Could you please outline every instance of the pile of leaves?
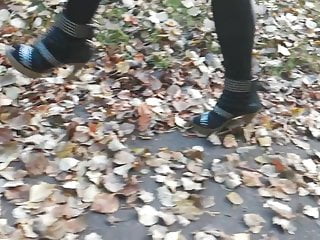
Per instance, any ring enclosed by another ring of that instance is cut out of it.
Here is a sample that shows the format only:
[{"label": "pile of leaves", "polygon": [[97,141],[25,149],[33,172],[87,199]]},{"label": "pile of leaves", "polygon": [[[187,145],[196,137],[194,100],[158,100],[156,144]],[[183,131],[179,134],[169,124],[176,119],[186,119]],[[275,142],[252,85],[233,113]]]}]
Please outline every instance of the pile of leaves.
[{"label": "pile of leaves", "polygon": [[[290,201],[290,195],[320,196],[319,171],[320,153],[308,144],[309,139],[320,140],[320,43],[318,38],[320,31],[319,3],[315,1],[288,1],[282,2],[271,0],[259,1],[256,6],[257,20],[254,72],[265,91],[260,93],[265,109],[251,124],[243,128],[241,134],[248,145],[269,148],[274,144],[285,145],[292,143],[307,151],[309,159],[290,153],[286,156],[266,154],[255,159],[258,164],[253,169],[242,158],[244,149],[238,147],[237,137],[232,134],[221,136],[212,135],[207,139],[216,145],[237,149],[237,153],[228,155],[223,159],[214,159],[209,169],[204,167],[203,148],[198,146],[184,152],[175,152],[165,149],[153,154],[146,149],[131,149],[126,146],[126,139],[137,137],[148,139],[157,134],[179,129],[184,132],[188,120],[195,115],[213,108],[223,88],[223,72],[222,61],[209,3],[205,0],[178,0],[152,1],[134,0],[112,1],[101,4],[93,22],[97,36],[90,42],[98,50],[90,63],[72,80],[65,79],[71,69],[67,67],[56,69],[52,74],[40,79],[28,79],[11,68],[4,55],[4,46],[16,43],[30,43],[49,28],[55,14],[61,11],[65,1],[27,1],[15,0],[0,4],[0,145],[0,182],[2,197],[16,206],[12,214],[15,220],[14,226],[9,226],[7,218],[0,219],[0,234],[2,238],[13,239],[24,238],[77,239],[77,235],[87,228],[83,215],[89,211],[110,214],[115,212],[124,205],[135,208],[140,223],[149,227],[153,239],[178,240],[184,239],[180,231],[170,233],[169,226],[178,223],[183,227],[196,220],[204,213],[220,214],[207,209],[214,206],[214,196],[204,198],[201,194],[205,182],[212,179],[232,190],[242,185],[257,188],[260,195],[270,199],[263,205],[276,213],[273,222],[292,234],[297,230],[290,220],[295,218],[296,213],[281,201]],[[228,236],[219,230],[204,229],[195,234],[195,239],[250,239],[250,234],[244,233]],[[147,192],[140,187],[139,178],[151,171],[160,186],[155,193]],[[253,213],[244,215],[244,221],[252,233],[259,233],[266,220]],[[319,218],[318,207],[304,206],[302,212],[315,219]],[[241,196],[233,191],[225,197],[233,204],[243,204]],[[40,181],[32,185],[26,179],[50,175],[50,181]],[[157,197],[166,211],[156,209],[150,205]],[[90,233],[85,239],[100,239],[95,233]]]}]

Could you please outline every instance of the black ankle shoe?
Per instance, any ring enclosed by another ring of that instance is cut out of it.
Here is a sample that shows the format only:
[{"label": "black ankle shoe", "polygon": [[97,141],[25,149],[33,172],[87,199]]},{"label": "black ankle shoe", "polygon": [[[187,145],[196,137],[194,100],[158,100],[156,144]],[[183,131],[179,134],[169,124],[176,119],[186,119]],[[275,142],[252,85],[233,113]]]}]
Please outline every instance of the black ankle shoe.
[{"label": "black ankle shoe", "polygon": [[192,127],[192,131],[199,133],[203,135],[207,136],[213,133],[218,134],[229,131],[236,128],[249,124],[258,112],[262,109],[262,105],[259,97],[256,90],[256,84],[254,81],[242,82],[226,79],[225,84],[225,89],[213,110],[209,112],[206,112],[194,118],[191,123]]},{"label": "black ankle shoe", "polygon": [[32,78],[38,78],[49,72],[54,68],[64,65],[74,65],[72,76],[86,64],[90,59],[92,55],[92,50],[86,39],[93,38],[93,29],[87,25],[79,25],[68,20],[65,16],[60,14],[54,24],[48,33],[31,46],[23,44],[16,45],[12,47],[7,47],[6,51],[6,55],[13,67],[20,72],[25,75]]}]

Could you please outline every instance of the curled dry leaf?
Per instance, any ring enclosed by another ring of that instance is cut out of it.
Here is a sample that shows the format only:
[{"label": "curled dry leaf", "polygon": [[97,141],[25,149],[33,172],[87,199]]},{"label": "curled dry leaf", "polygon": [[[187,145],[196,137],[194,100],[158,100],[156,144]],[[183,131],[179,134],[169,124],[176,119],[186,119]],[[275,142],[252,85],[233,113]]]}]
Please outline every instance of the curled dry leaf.
[{"label": "curled dry leaf", "polygon": [[181,231],[177,231],[179,232],[170,232],[165,235],[164,240],[182,240],[186,239],[182,236]]},{"label": "curled dry leaf", "polygon": [[223,141],[223,145],[227,148],[239,147],[238,146],[238,144],[234,135],[230,134],[226,135]]},{"label": "curled dry leaf", "polygon": [[173,207],[175,205],[173,201],[173,195],[170,191],[166,186],[162,186],[157,189],[158,195],[159,200],[162,205],[166,207]]},{"label": "curled dry leaf", "polygon": [[159,210],[158,215],[164,222],[167,226],[169,226],[175,223],[177,219],[176,219],[175,215],[169,212],[160,212]]},{"label": "curled dry leaf", "polygon": [[294,139],[296,138],[292,139],[292,142],[300,148],[304,149],[305,150],[309,150],[310,148],[310,144],[306,142],[302,141],[298,139]]},{"label": "curled dry leaf", "polygon": [[182,183],[183,187],[186,191],[197,190],[202,190],[203,188],[202,189],[202,185],[201,183],[197,183],[193,181],[189,178],[183,178],[185,177],[181,178]]},{"label": "curled dry leaf", "polygon": [[121,151],[115,154],[113,162],[120,165],[129,164],[134,162],[136,158],[135,157],[133,154],[127,151]]},{"label": "curled dry leaf", "polygon": [[233,204],[235,205],[239,205],[243,204],[244,201],[243,200],[239,194],[235,192],[232,192],[230,193],[226,196],[229,201]]},{"label": "curled dry leaf", "polygon": [[0,144],[6,144],[10,142],[12,139],[13,141],[13,133],[10,129],[6,128],[0,128]]},{"label": "curled dry leaf", "polygon": [[260,137],[259,136],[258,141],[260,145],[260,146],[265,147],[271,147],[272,145],[272,138],[270,136],[266,136],[264,137]]},{"label": "curled dry leaf", "polygon": [[96,212],[103,213],[113,213],[119,210],[120,204],[119,199],[113,194],[102,193],[97,195],[96,196],[91,207],[91,210]]},{"label": "curled dry leaf", "polygon": [[153,240],[163,240],[165,236],[168,231],[168,228],[164,226],[158,225],[154,225],[149,228],[149,232],[151,233],[152,239]]},{"label": "curled dry leaf", "polygon": [[139,194],[139,198],[145,203],[149,203],[153,202],[155,198],[153,193],[145,191],[146,190],[141,190]]},{"label": "curled dry leaf", "polygon": [[274,222],[272,223],[280,226],[290,234],[295,234],[295,232],[297,229],[288,219],[284,219],[279,217],[273,217],[272,221]]},{"label": "curled dry leaf", "polygon": [[215,134],[211,134],[208,138],[208,139],[212,144],[216,146],[220,146],[222,143],[219,137],[220,136],[218,136]]},{"label": "curled dry leaf", "polygon": [[139,106],[138,105],[137,111],[139,116],[138,121],[138,127],[139,131],[143,131],[141,132],[148,130],[149,127],[151,123],[152,119],[152,114],[153,116],[150,106],[144,103]]},{"label": "curled dry leaf", "polygon": [[126,149],[126,146],[121,143],[118,138],[113,138],[111,142],[109,142],[108,147],[110,150],[115,152],[118,151],[125,149]]},{"label": "curled dry leaf", "polygon": [[274,211],[282,217],[287,218],[285,219],[290,219],[294,217],[295,215],[293,213],[292,208],[287,205],[284,204],[279,202],[273,201],[275,200],[270,199],[263,205],[264,207],[272,209]]},{"label": "curled dry leaf", "polygon": [[253,233],[259,233],[263,227],[262,224],[266,222],[265,221],[260,215],[254,214],[245,214],[244,216],[244,220],[245,224],[249,227],[249,230]]},{"label": "curled dry leaf", "polygon": [[64,158],[59,161],[59,169],[62,171],[68,171],[74,167],[77,166],[77,165],[80,161],[74,158]]},{"label": "curled dry leaf", "polygon": [[91,233],[85,236],[84,239],[85,240],[103,240],[101,236],[96,233],[92,232],[94,233]]},{"label": "curled dry leaf", "polygon": [[173,207],[173,212],[182,216],[189,220],[195,220],[204,213],[204,211],[196,206],[196,204],[193,200],[187,199],[185,200],[177,201],[175,207]]},{"label": "curled dry leaf", "polygon": [[112,173],[109,173],[109,174],[103,177],[103,184],[106,189],[111,192],[114,193],[121,191],[124,188],[125,184],[123,181],[121,181],[120,177],[117,176]]},{"label": "curled dry leaf", "polygon": [[319,219],[319,208],[317,207],[313,207],[309,205],[305,205],[307,206],[304,206],[303,213],[306,215],[315,219]]},{"label": "curled dry leaf", "polygon": [[255,172],[243,171],[242,172],[242,179],[244,184],[249,187],[259,187],[263,186],[263,185],[260,180],[261,174]]},{"label": "curled dry leaf", "polygon": [[78,233],[84,231],[87,227],[86,222],[84,217],[77,217],[79,218],[74,218],[66,221],[66,226],[67,232],[72,233]]},{"label": "curled dry leaf", "polygon": [[244,233],[240,233],[236,234],[232,235],[232,236],[231,240],[249,240],[251,239],[250,234]]},{"label": "curled dry leaf", "polygon": [[194,240],[216,240],[216,237],[207,233],[203,232],[197,232],[194,237]]},{"label": "curled dry leaf", "polygon": [[39,152],[37,153],[31,153],[26,156],[27,157],[23,159],[23,161],[25,164],[26,170],[32,175],[40,175],[44,173],[49,164],[48,159],[45,157],[43,153]]},{"label": "curled dry leaf", "polygon": [[30,192],[29,201],[35,203],[43,201],[47,198],[53,193],[55,185],[46,183],[47,182],[41,182],[41,183],[37,185],[33,185],[30,189]]},{"label": "curled dry leaf", "polygon": [[159,215],[157,210],[151,206],[147,205],[144,206],[140,208],[137,207],[135,208],[138,214],[138,218],[140,223],[146,226],[151,226],[157,223],[159,219]]}]

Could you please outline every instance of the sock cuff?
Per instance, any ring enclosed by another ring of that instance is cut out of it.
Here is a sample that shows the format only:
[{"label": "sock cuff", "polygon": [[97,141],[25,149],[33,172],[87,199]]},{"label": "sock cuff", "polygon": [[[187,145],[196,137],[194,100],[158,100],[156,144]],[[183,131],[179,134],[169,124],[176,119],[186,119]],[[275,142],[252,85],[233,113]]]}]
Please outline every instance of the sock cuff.
[{"label": "sock cuff", "polygon": [[224,89],[225,90],[232,92],[240,92],[238,93],[245,92],[250,92],[252,89],[253,82],[252,80],[242,81],[233,80],[229,78],[226,78],[225,82]]},{"label": "sock cuff", "polygon": [[73,37],[83,39],[89,39],[93,37],[93,28],[88,25],[82,25],[75,23],[70,20],[63,14],[59,14],[56,19],[54,26],[60,29],[65,33]]}]

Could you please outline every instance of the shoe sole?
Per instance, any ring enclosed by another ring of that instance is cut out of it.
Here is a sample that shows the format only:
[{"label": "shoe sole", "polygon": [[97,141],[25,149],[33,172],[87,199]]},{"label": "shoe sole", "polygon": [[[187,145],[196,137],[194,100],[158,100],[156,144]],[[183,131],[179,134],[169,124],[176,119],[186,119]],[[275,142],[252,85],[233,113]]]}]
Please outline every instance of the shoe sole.
[{"label": "shoe sole", "polygon": [[190,130],[206,137],[210,136],[212,134],[221,135],[231,131],[240,127],[242,127],[251,123],[254,118],[260,111],[259,112],[248,114],[243,115],[230,119],[223,124],[219,127],[215,129],[208,128],[197,125],[198,124],[191,123],[191,127]]},{"label": "shoe sole", "polygon": [[14,47],[6,46],[5,51],[6,56],[8,59],[13,68],[14,68],[21,73],[30,78],[40,78],[43,74],[36,72],[33,71],[27,68],[17,61],[12,54],[12,52],[16,49],[12,48]]},{"label": "shoe sole", "polygon": [[[8,59],[13,68],[14,68],[21,73],[30,78],[40,78],[49,73],[50,71],[41,73],[33,71],[27,68],[15,59],[12,53],[15,49],[13,47],[7,46],[6,45],[5,52],[6,56]],[[76,73],[82,69],[85,65],[87,63],[74,63],[69,65],[73,66],[73,71],[65,78],[67,79],[71,79],[75,77]]]}]

